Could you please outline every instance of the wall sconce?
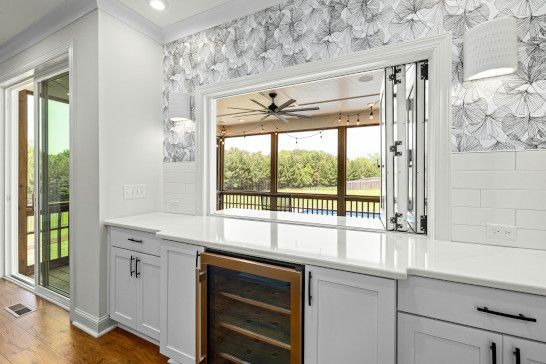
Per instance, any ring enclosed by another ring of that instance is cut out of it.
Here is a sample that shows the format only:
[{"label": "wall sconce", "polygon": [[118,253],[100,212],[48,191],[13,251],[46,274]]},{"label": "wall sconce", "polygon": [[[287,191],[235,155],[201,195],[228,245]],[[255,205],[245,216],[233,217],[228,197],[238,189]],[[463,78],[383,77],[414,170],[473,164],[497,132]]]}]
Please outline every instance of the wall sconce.
[{"label": "wall sconce", "polygon": [[465,33],[463,43],[464,47],[463,52],[464,81],[466,81],[509,74],[517,71],[517,43],[516,20],[512,18],[505,17],[496,19],[482,23],[469,30]]},{"label": "wall sconce", "polygon": [[169,120],[173,121],[175,123],[171,129],[177,132],[181,132],[188,129],[192,128],[194,126],[191,117],[191,112],[190,95],[182,92],[170,92],[169,97],[168,116]]}]

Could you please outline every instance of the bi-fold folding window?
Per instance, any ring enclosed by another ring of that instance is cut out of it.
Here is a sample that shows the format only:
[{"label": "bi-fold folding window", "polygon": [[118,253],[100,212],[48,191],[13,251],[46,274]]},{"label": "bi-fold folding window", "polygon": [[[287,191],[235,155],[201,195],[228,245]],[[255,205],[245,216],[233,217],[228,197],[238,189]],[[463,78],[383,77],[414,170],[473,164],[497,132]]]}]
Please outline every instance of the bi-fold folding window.
[{"label": "bi-fold folding window", "polygon": [[427,110],[428,92],[428,61],[415,62],[386,68],[381,96],[381,184],[381,218],[387,230],[406,231],[417,233],[426,233],[427,229],[426,147],[428,114]]}]

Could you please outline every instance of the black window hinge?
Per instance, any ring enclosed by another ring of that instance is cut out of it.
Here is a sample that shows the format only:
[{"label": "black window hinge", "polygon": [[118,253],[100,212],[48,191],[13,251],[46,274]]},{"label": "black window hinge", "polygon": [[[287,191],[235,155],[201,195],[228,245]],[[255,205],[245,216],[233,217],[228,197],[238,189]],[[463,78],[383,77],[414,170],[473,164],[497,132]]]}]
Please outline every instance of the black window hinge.
[{"label": "black window hinge", "polygon": [[421,77],[420,75],[421,80],[427,80],[429,79],[429,75],[428,70],[429,69],[428,65],[428,61],[424,61],[426,62],[421,63],[420,69]]},{"label": "black window hinge", "polygon": [[402,154],[402,152],[400,151],[398,151],[398,145],[399,147],[402,143],[402,141],[395,141],[394,144],[389,147],[389,151],[394,153],[394,156],[401,156]]},{"label": "black window hinge", "polygon": [[393,72],[390,76],[389,74],[389,80],[391,81],[395,84],[400,84],[401,82],[401,81],[397,76],[397,74],[401,72],[401,70],[400,66],[394,66],[393,68]]},{"label": "black window hinge", "polygon": [[423,233],[427,233],[427,215],[421,215],[420,218],[420,229]]},{"label": "black window hinge", "polygon": [[395,225],[395,230],[401,230],[403,227],[404,226],[397,221],[402,217],[402,214],[400,213],[395,213],[394,217],[391,217],[389,221]]}]

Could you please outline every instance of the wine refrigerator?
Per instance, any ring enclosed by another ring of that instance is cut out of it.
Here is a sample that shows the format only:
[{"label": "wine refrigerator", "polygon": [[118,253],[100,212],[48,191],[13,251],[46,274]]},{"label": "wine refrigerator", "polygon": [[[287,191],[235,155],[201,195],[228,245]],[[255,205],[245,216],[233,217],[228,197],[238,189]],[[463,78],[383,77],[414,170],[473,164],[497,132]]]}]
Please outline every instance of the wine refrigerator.
[{"label": "wine refrigerator", "polygon": [[302,362],[302,277],[303,267],[295,265],[278,265],[269,261],[250,260],[242,257],[207,252],[200,254],[200,266],[198,284],[197,323],[197,347],[199,362],[211,364],[223,363],[298,364]]}]

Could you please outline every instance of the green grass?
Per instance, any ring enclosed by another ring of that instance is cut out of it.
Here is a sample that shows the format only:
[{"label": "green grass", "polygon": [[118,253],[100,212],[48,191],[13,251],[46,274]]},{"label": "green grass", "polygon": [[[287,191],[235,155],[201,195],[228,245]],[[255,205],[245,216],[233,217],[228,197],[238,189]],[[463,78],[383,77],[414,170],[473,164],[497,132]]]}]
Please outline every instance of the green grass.
[{"label": "green grass", "polygon": [[[325,194],[333,194],[333,195],[337,194],[337,187],[309,187],[307,188],[289,188],[279,189],[278,192],[283,193],[304,193]],[[368,190],[353,190],[347,191],[347,195],[366,196],[380,196],[380,189],[370,189]]]},{"label": "green grass", "polygon": [[[69,253],[69,230],[68,226],[69,212],[63,212],[61,216],[61,230],[58,229],[58,213],[51,214],[50,227],[51,225],[50,238],[50,259],[55,259],[59,258],[58,249],[59,242],[58,239],[60,230],[60,245],[61,251],[60,257],[66,257]],[[27,219],[27,244],[34,244],[34,217],[30,215]]]}]

